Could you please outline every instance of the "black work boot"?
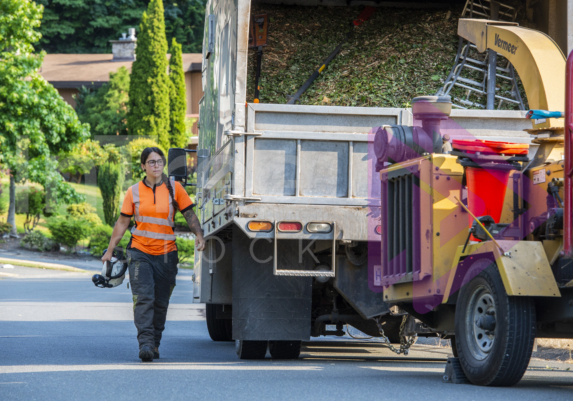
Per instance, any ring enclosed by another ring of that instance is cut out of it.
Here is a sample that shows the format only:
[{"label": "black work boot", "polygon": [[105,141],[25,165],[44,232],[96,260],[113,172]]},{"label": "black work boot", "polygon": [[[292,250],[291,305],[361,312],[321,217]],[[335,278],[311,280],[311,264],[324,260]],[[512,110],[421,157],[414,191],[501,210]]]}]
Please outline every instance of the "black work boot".
[{"label": "black work boot", "polygon": [[158,352],[158,347],[155,347],[154,350],[154,359],[159,359],[160,357],[159,350]]},{"label": "black work boot", "polygon": [[154,357],[154,351],[152,347],[145,345],[143,346],[142,346],[139,353],[139,357],[142,361],[143,362],[149,362],[153,361]]}]

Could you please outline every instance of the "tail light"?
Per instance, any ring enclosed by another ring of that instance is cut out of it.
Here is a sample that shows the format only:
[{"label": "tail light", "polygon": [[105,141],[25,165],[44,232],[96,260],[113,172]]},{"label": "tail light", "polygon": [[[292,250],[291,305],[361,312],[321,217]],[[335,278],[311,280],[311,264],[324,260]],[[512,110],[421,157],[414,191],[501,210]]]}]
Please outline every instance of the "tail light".
[{"label": "tail light", "polygon": [[299,222],[282,222],[278,223],[278,230],[281,232],[298,232],[302,230],[302,224]]},{"label": "tail light", "polygon": [[265,221],[252,221],[248,223],[248,229],[251,231],[257,231],[268,232],[272,231],[273,225],[272,227],[272,223]]},{"label": "tail light", "polygon": [[382,231],[382,227],[381,225],[377,225],[375,228],[375,230],[376,234],[381,235]]},{"label": "tail light", "polygon": [[329,233],[332,229],[332,228],[331,224],[327,223],[311,222],[313,223],[308,223],[307,227],[307,231],[313,233]]}]

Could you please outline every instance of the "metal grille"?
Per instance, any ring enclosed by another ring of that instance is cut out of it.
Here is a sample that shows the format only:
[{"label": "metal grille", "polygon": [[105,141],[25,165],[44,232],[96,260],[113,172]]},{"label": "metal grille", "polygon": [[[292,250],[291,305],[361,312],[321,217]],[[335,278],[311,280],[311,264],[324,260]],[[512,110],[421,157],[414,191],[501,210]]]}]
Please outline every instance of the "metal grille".
[{"label": "metal grille", "polygon": [[406,170],[401,170],[397,172],[391,172],[387,179],[382,182],[383,197],[382,202],[384,208],[385,222],[383,233],[383,285],[390,285],[399,282],[413,281],[419,279],[420,267],[420,196],[419,177]]}]

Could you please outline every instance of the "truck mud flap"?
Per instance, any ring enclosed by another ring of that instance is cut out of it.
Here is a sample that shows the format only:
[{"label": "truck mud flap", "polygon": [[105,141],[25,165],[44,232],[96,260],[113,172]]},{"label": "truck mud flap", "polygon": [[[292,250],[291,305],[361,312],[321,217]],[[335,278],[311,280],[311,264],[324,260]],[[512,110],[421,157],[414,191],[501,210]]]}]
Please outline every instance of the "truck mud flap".
[{"label": "truck mud flap", "polygon": [[[273,242],[266,239],[250,239],[235,225],[233,231],[233,289],[233,338],[243,340],[309,340],[311,327],[312,277],[296,277],[274,276],[273,271]],[[279,268],[311,269],[313,265],[312,257],[308,254],[302,255],[302,263],[299,263],[299,246],[298,239],[278,242]]]}]

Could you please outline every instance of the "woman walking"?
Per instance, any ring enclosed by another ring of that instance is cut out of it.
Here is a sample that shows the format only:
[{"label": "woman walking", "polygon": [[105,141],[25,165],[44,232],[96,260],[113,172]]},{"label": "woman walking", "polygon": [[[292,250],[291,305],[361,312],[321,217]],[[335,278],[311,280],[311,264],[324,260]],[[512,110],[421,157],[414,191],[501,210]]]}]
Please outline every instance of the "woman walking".
[{"label": "woman walking", "polygon": [[113,251],[120,241],[128,227],[133,216],[136,224],[131,231],[132,236],[127,248],[127,256],[130,280],[134,304],[134,322],[138,332],[139,358],[143,361],[151,361],[159,358],[159,347],[165,324],[169,300],[176,283],[178,257],[173,228],[175,215],[178,210],[182,213],[195,237],[197,251],[204,251],[205,243],[199,221],[192,209],[194,205],[182,185],[177,182],[171,182],[163,172],[166,160],[162,151],[158,147],[145,148],[141,155],[141,167],[147,176],[141,181],[128,189],[121,211],[121,215],[114,227],[108,250],[102,258],[103,262],[111,260]]}]

